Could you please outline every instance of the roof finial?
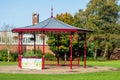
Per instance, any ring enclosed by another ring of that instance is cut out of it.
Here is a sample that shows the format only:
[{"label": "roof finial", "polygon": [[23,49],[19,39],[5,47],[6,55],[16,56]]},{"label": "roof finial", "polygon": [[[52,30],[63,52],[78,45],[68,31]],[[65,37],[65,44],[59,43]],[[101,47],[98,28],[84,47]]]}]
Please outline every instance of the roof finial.
[{"label": "roof finial", "polygon": [[53,18],[53,7],[51,5],[51,18]]}]

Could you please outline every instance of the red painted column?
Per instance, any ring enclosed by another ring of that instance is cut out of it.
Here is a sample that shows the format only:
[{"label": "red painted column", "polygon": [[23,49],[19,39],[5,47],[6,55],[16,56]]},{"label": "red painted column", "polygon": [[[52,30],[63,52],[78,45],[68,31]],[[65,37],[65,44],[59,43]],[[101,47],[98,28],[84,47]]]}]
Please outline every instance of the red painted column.
[{"label": "red painted column", "polygon": [[22,42],[22,40],[23,36],[21,32],[20,37],[20,68],[22,68],[22,54],[23,50],[22,52],[23,49],[22,45],[23,47]]},{"label": "red painted column", "polygon": [[19,36],[18,45],[18,66],[20,69],[20,34],[19,32]]},{"label": "red painted column", "polygon": [[[78,36],[78,51],[77,58],[78,56],[77,61],[77,65],[80,66],[80,49],[79,51],[80,47],[79,38]],[[80,34],[79,33],[79,35],[80,35]]]},{"label": "red painted column", "polygon": [[79,49],[78,52],[78,56],[77,61],[77,65],[80,66],[80,58]]},{"label": "red painted column", "polygon": [[34,32],[34,57],[36,58],[37,57],[36,54],[36,36]]},{"label": "red painted column", "polygon": [[57,56],[57,66],[61,65],[60,64],[59,57],[59,53],[60,49],[59,51],[60,42],[59,44],[60,36],[58,33],[57,38],[57,53],[58,51]]},{"label": "red painted column", "polygon": [[22,49],[23,51],[22,46],[22,40],[23,36],[22,33],[19,33],[19,37],[18,48],[18,67],[22,68],[22,62],[21,64],[22,60]]},{"label": "red painted column", "polygon": [[43,38],[43,45],[42,58],[42,69],[44,69],[45,59],[44,60],[45,48],[45,35]]},{"label": "red painted column", "polygon": [[84,33],[84,39],[85,37],[84,42],[84,68],[86,68],[86,33]]},{"label": "red painted column", "polygon": [[70,34],[70,68],[72,71],[72,38],[73,38],[72,34]]}]

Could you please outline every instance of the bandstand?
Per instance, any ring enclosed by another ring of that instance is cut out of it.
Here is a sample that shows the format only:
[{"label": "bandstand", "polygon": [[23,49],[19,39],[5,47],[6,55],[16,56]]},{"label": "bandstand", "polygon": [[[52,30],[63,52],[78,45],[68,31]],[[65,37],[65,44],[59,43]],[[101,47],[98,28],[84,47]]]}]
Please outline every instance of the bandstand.
[{"label": "bandstand", "polygon": [[[23,50],[22,52],[23,48],[22,50],[23,42],[22,44],[23,35],[26,34],[32,34],[34,36],[34,53],[36,53],[36,49],[35,48],[36,44],[35,43],[36,43],[36,39],[35,38],[37,34],[47,35],[48,34],[55,34],[57,35],[62,34],[69,35],[70,43],[69,42],[70,46],[70,61],[69,59],[70,63],[70,69],[72,69],[72,53],[73,55],[72,50],[72,46],[73,34],[77,33],[79,34],[83,34],[84,36],[84,68],[86,68],[86,34],[89,33],[93,32],[94,31],[85,29],[81,28],[78,28],[67,24],[63,22],[58,20],[52,16],[51,17],[37,24],[23,27],[19,28],[14,28],[12,31],[12,32],[17,33],[19,34],[18,49],[18,65],[21,69],[22,67],[21,62],[22,58],[22,54]],[[45,51],[45,39],[43,36],[42,40],[43,38],[42,57],[42,69],[45,69],[45,57],[44,59]],[[79,64],[79,61],[78,62]]]}]

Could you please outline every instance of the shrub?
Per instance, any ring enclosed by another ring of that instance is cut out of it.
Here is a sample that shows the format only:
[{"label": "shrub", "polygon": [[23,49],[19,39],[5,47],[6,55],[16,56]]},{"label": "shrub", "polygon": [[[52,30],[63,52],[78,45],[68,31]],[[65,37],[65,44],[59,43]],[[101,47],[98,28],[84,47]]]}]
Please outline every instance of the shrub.
[{"label": "shrub", "polygon": [[0,60],[3,61],[7,61],[7,50],[1,50],[0,53]]},{"label": "shrub", "polygon": [[37,50],[36,52],[36,56],[40,58],[42,57],[42,51],[41,50]]},{"label": "shrub", "polygon": [[50,53],[45,53],[45,59],[48,60],[52,61],[56,60],[56,59],[54,55]]},{"label": "shrub", "polygon": [[[35,55],[33,49],[32,51],[28,51],[24,53],[23,52],[23,57],[34,57]],[[40,58],[42,57],[42,52],[39,50],[36,51],[36,56]]]},{"label": "shrub", "polygon": [[[4,50],[0,50],[0,61],[7,61],[8,59],[8,53],[6,49]],[[18,57],[18,55],[19,54],[10,52],[9,59],[11,61],[16,61]]]},{"label": "shrub", "polygon": [[11,59],[11,61],[17,61],[18,59],[18,53],[16,52],[14,53],[10,53]]}]

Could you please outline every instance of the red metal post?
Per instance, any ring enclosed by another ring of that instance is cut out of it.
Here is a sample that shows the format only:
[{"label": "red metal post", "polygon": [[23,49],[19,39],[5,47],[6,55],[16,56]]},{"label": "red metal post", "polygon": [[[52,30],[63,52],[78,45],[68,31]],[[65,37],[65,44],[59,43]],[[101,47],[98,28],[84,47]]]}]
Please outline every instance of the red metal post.
[{"label": "red metal post", "polygon": [[45,35],[43,38],[43,45],[42,58],[42,69],[44,69],[44,65],[45,61],[44,57],[45,51]]},{"label": "red metal post", "polygon": [[22,33],[19,33],[19,37],[18,46],[18,67],[22,68],[22,62],[21,64],[22,60],[22,40],[23,36]]},{"label": "red metal post", "polygon": [[34,32],[34,57],[36,58],[37,57],[36,54],[36,36]]},{"label": "red metal post", "polygon": [[78,51],[78,56],[77,61],[77,65],[80,66],[80,59],[79,48]]},{"label": "red metal post", "polygon": [[73,38],[72,34],[70,34],[70,69],[72,69],[72,38]]},{"label": "red metal post", "polygon": [[57,66],[59,66],[60,65],[59,60],[59,54],[57,54]]},{"label": "red metal post", "polygon": [[19,32],[19,36],[18,45],[18,67],[20,67],[20,34]]},{"label": "red metal post", "polygon": [[86,68],[86,32],[84,35],[85,40],[84,38],[84,68]]},{"label": "red metal post", "polygon": [[[80,49],[79,51],[80,47],[79,44],[80,46],[79,40],[80,40],[78,36],[78,51],[77,58],[78,56],[77,61],[78,61],[77,65],[80,66]],[[80,34],[79,33],[79,35],[80,35]]]},{"label": "red metal post", "polygon": [[22,54],[23,50],[22,52],[23,49],[22,45],[23,47],[22,42],[22,40],[23,36],[21,32],[20,37],[20,68],[22,68]]},{"label": "red metal post", "polygon": [[58,51],[57,56],[57,63],[58,67],[60,64],[59,61],[60,63],[59,58],[59,49],[60,43],[59,45],[60,35],[58,33],[57,38],[57,53]]}]

